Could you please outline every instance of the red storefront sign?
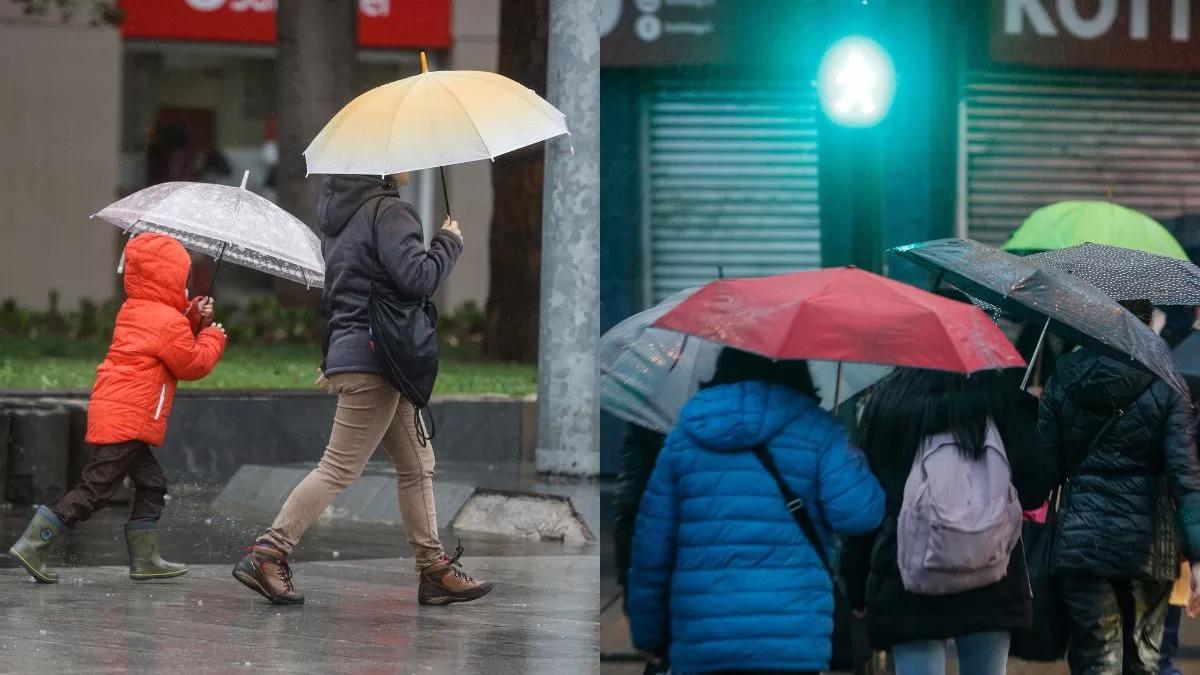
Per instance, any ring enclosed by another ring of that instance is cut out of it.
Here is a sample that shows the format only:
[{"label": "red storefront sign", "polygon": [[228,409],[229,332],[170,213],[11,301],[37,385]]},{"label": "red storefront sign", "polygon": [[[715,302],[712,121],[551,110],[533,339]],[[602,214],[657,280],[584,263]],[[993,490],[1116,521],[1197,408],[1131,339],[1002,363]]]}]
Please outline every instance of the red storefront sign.
[{"label": "red storefront sign", "polygon": [[[276,0],[120,0],[119,5],[126,13],[120,30],[125,39],[155,39],[269,44],[276,41]],[[358,0],[357,34],[359,46],[374,48],[416,48],[443,49],[450,46],[451,0]]]},{"label": "red storefront sign", "polygon": [[1192,0],[991,0],[989,53],[993,62],[1024,64],[1060,68],[1091,68],[1191,72],[1200,71],[1200,6],[1193,6]]}]

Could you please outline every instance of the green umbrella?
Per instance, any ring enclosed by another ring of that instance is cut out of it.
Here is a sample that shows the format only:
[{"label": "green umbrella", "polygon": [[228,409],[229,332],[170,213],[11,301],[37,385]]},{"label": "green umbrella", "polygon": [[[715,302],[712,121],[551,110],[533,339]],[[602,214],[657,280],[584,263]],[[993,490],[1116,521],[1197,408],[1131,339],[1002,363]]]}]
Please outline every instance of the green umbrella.
[{"label": "green umbrella", "polygon": [[1138,250],[1185,261],[1189,260],[1184,250],[1173,236],[1157,221],[1139,212],[1111,202],[1093,201],[1064,201],[1041,208],[1028,217],[1003,246],[1004,250],[1021,253],[1056,250],[1086,243],[1092,243]]}]

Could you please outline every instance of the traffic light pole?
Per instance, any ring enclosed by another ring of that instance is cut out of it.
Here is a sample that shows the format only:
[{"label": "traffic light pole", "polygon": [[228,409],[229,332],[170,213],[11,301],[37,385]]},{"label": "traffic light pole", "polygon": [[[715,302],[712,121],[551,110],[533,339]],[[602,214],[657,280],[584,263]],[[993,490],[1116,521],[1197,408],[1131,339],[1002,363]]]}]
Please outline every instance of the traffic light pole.
[{"label": "traffic light pole", "polygon": [[818,131],[822,257],[825,266],[853,265],[862,269],[878,273],[884,273],[883,206],[883,157],[880,133],[876,128],[843,128],[825,119]]}]

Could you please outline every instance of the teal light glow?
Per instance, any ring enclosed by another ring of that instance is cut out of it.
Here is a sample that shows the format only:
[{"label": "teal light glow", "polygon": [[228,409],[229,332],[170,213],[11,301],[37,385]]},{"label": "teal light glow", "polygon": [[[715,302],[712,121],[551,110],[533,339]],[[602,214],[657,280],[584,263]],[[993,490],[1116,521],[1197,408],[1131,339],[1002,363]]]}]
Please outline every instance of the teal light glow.
[{"label": "teal light glow", "polygon": [[854,36],[841,39],[826,52],[819,67],[817,87],[822,108],[827,116],[837,124],[850,127],[868,127],[876,124],[885,117],[891,105],[895,91],[895,73],[893,65],[886,52],[874,41],[864,37]]}]

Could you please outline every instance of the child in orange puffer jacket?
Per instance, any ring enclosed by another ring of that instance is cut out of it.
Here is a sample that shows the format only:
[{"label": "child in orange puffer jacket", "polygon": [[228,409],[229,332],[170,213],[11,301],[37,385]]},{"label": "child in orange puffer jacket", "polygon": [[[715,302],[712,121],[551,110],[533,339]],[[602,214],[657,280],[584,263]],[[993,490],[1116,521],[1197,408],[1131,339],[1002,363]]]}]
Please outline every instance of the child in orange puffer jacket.
[{"label": "child in orange puffer jacket", "polygon": [[157,522],[165,505],[166,478],[151,449],[162,445],[178,379],[199,380],[211,372],[223,355],[227,337],[220,324],[212,325],[212,300],[200,297],[189,303],[187,287],[192,261],[179,241],[162,234],[142,234],[131,239],[123,254],[124,283],[127,299],[118,312],[110,350],[98,370],[90,401],[86,442],[95,446],[90,464],[83,470],[81,481],[52,508],[40,505],[21,539],[8,552],[39,583],[56,583],[58,576],[46,568],[46,554],[66,530],[87,519],[110,499],[127,475],[135,487],[131,517],[125,526],[130,562],[130,577],[139,580],[178,577],[188,572],[185,566],[166,562],[159,556]]}]

